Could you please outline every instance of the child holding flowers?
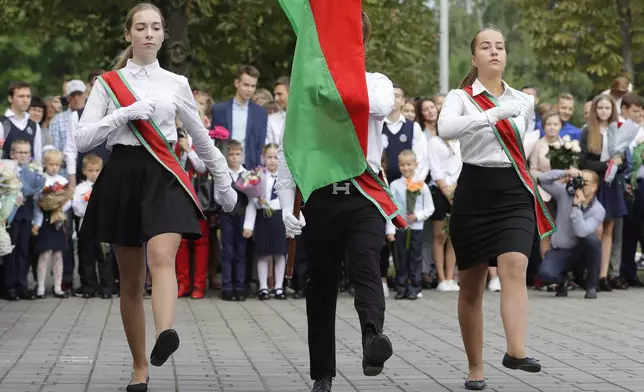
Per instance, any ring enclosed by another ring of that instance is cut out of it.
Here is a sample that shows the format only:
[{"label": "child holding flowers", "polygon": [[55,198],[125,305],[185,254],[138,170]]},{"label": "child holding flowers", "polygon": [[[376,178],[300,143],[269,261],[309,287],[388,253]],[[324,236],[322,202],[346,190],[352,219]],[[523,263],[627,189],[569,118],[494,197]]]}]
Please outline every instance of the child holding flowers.
[{"label": "child holding flowers", "polygon": [[38,261],[37,284],[37,298],[44,298],[45,292],[45,281],[50,265],[52,265],[54,276],[54,296],[58,298],[65,298],[69,295],[62,291],[63,261],[63,252],[66,248],[67,240],[66,224],[67,212],[71,207],[71,200],[73,191],[68,185],[68,180],[59,174],[64,157],[62,152],[55,149],[47,150],[43,157],[45,169],[45,183],[43,189],[34,198],[38,201],[35,206],[35,212],[33,221],[32,234],[37,236],[35,248],[39,255]]},{"label": "child holding flowers", "polygon": [[278,164],[277,155],[278,145],[272,143],[265,146],[263,156],[266,167],[263,184],[263,196],[251,198],[246,209],[243,236],[250,239],[254,233],[255,255],[258,259],[257,269],[259,281],[259,290],[258,299],[263,300],[269,299],[268,281],[269,263],[270,259],[274,259],[275,283],[275,299],[287,299],[283,286],[284,276],[286,263],[285,258],[288,248],[282,216],[280,203],[275,190],[275,184],[277,176]]},{"label": "child holding flowers", "polygon": [[398,164],[402,177],[390,183],[390,188],[395,200],[405,212],[404,216],[409,228],[405,230],[395,231],[393,223],[388,222],[386,231],[388,240],[396,242],[396,249],[398,257],[396,259],[396,285],[397,293],[394,299],[405,299],[416,300],[421,290],[422,249],[424,221],[432,215],[435,209],[432,197],[428,187],[424,182],[417,182],[413,180],[415,170],[417,166],[417,159],[415,153],[411,150],[403,150],[398,157]]}]

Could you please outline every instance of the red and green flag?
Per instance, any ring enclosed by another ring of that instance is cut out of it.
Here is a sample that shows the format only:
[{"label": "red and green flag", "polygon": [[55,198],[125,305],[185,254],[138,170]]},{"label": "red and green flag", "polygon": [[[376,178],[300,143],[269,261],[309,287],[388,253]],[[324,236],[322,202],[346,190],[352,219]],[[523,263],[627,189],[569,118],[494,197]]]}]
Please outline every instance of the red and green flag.
[{"label": "red and green flag", "polygon": [[399,227],[406,227],[404,221],[399,215],[399,210],[384,182],[369,166],[366,160],[369,137],[369,100],[366,82],[365,58],[362,31],[362,0],[278,0],[287,16],[297,36],[297,42],[292,67],[286,123],[282,142],[285,159],[304,200],[308,199],[312,192],[333,183],[350,180],[363,194],[377,206],[385,218],[390,219]]}]

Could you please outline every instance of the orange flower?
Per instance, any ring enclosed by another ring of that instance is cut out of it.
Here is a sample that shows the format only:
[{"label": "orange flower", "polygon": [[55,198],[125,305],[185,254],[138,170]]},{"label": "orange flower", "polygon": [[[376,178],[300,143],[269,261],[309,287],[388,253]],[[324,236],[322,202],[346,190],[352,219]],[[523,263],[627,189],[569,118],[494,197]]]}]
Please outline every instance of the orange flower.
[{"label": "orange flower", "polygon": [[424,183],[420,181],[414,181],[410,178],[406,179],[407,185],[407,190],[411,192],[419,192],[423,189]]}]

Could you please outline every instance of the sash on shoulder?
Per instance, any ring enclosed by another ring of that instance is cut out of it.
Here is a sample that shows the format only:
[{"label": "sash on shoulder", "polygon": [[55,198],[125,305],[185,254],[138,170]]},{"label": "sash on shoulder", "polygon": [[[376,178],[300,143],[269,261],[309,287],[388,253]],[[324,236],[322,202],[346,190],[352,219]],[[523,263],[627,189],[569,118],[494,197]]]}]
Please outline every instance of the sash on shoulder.
[{"label": "sash on shoulder", "polygon": [[[206,219],[188,174],[182,166],[178,157],[161,131],[151,118],[148,120],[133,120],[128,122],[129,127],[142,145],[163,167],[173,174],[193,202],[200,214],[202,219]],[[133,91],[125,79],[119,71],[109,71],[96,78],[104,87],[117,108],[126,107],[136,102],[138,99]]]},{"label": "sash on shoulder", "polygon": [[[556,231],[556,226],[552,217],[541,197],[531,176],[527,168],[526,158],[519,130],[512,119],[508,118],[497,122],[492,128],[499,142],[515,170],[525,186],[533,196],[535,200],[535,209],[537,226],[539,234],[542,239]],[[500,106],[496,99],[486,91],[474,96],[471,85],[463,88],[474,105],[482,112],[495,107]]]}]

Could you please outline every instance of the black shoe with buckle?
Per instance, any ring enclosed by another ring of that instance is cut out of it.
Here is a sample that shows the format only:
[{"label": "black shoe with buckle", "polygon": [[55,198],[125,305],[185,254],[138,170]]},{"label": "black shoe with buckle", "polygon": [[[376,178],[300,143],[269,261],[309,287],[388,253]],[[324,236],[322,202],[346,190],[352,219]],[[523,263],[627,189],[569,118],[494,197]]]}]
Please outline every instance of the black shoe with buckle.
[{"label": "black shoe with buckle", "polygon": [[377,333],[373,327],[367,327],[363,333],[363,359],[362,363],[363,367],[363,374],[366,376],[376,376],[380,374],[384,368],[384,364],[393,354],[392,346],[388,337],[381,333]]},{"label": "black shoe with buckle", "polygon": [[311,392],[331,392],[332,384],[332,378],[330,377],[325,377],[324,379],[318,380],[315,381],[313,386],[311,390]]},{"label": "black shoe with buckle", "polygon": [[261,301],[269,300],[270,299],[270,295],[268,290],[266,289],[261,289],[258,294],[257,298]]},{"label": "black shoe with buckle", "polygon": [[613,289],[610,283],[606,277],[602,277],[604,278],[600,278],[599,283],[598,291],[612,292],[614,290]]},{"label": "black shoe with buckle", "polygon": [[531,373],[539,373],[542,367],[536,359],[528,357],[522,358],[516,358],[512,357],[506,353],[503,358],[502,365],[508,369],[519,370]]}]

